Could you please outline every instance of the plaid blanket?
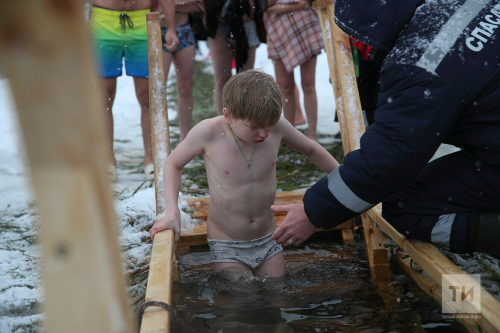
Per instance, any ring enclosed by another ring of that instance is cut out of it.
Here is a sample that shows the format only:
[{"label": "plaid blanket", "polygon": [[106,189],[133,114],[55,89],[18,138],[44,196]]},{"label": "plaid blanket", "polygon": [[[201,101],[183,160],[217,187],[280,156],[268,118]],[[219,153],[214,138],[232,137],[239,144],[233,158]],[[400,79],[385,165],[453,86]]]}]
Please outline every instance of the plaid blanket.
[{"label": "plaid blanket", "polygon": [[[320,24],[317,15],[312,8],[281,14],[269,13],[267,10],[264,14],[264,20],[267,31],[268,58],[273,59],[280,59],[284,64],[288,72],[292,72],[294,67],[298,66],[308,60],[313,56],[320,53],[324,46]],[[297,1],[291,0],[279,0],[278,3],[292,3]]]}]

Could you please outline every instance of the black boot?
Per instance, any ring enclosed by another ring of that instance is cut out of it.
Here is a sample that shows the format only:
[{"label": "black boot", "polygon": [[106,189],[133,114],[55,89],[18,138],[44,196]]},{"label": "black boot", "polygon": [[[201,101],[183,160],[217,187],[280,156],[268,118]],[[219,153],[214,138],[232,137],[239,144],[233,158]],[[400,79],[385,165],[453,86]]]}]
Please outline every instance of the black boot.
[{"label": "black boot", "polygon": [[500,212],[488,211],[481,212],[472,212],[469,221],[469,225],[468,232],[469,230],[468,239],[466,245],[466,252],[470,253],[475,252],[482,252],[498,256],[500,255]]}]

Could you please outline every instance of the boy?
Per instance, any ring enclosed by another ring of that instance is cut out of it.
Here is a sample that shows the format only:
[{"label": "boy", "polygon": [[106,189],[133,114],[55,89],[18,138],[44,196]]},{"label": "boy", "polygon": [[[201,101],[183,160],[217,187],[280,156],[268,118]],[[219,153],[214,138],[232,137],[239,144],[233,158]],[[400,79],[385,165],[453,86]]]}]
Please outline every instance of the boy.
[{"label": "boy", "polygon": [[248,70],[232,77],[224,87],[222,116],[204,120],[195,126],[186,137],[165,161],[164,178],[164,186],[166,205],[166,215],[156,221],[150,232],[152,239],[156,232],[167,229],[173,229],[178,241],[180,232],[180,212],[178,208],[178,195],[180,187],[182,168],[197,155],[203,154],[206,168],[211,200],[207,222],[207,234],[213,262],[214,273],[233,266],[240,272],[252,271],[255,275],[267,274],[271,277],[279,277],[284,275],[285,265],[282,249],[271,237],[277,226],[271,206],[274,202],[276,191],[276,163],[279,146],[282,142],[307,156],[315,165],[328,174],[340,165],[319,143],[309,139],[296,129],[285,119],[280,117],[282,107],[281,92],[273,77],[259,70]]}]

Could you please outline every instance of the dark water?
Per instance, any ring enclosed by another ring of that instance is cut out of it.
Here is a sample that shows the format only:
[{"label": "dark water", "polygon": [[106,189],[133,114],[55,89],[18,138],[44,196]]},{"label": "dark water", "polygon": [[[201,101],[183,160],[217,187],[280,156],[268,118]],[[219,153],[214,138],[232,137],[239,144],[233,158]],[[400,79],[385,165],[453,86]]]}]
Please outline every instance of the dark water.
[{"label": "dark water", "polygon": [[364,250],[364,241],[359,237],[350,244],[344,244],[339,240],[330,240],[334,233],[324,234],[299,247],[285,250],[287,274],[283,279],[247,277],[233,283],[211,273],[208,247],[194,249],[180,258],[181,282],[172,289],[176,291],[173,298],[177,313],[177,319],[172,328],[173,332],[383,332],[460,332],[460,327],[453,321],[442,319],[440,306],[420,290],[412,280],[404,274],[397,264],[391,265],[392,276],[387,282],[377,284],[372,278]]}]

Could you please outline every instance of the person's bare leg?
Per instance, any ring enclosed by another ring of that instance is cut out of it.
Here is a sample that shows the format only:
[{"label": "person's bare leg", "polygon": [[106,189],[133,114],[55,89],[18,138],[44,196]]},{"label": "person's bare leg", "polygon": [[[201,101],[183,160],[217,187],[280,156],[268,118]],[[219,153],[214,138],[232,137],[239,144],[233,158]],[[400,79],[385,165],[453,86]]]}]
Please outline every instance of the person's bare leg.
[{"label": "person's bare leg", "polygon": [[114,129],[114,125],[113,118],[112,109],[116,93],[117,78],[98,78],[100,86],[103,88],[104,94],[105,116],[105,133],[107,146],[108,156],[108,164],[116,166],[117,162],[113,151]]},{"label": "person's bare leg", "polygon": [[247,61],[243,67],[243,70],[253,69],[255,64],[256,54],[256,46],[249,48],[248,58]]},{"label": "person's bare leg", "polygon": [[250,267],[242,263],[234,262],[214,262],[212,266],[212,271],[217,274],[221,277],[231,281],[238,281],[241,277],[249,272],[253,275],[252,271]]},{"label": "person's bare leg", "polygon": [[295,101],[296,105],[295,110],[295,115],[294,119],[295,121],[295,125],[301,125],[306,124],[306,121],[303,115],[300,103],[300,93],[297,84],[295,84],[294,92],[295,96]]},{"label": "person's bare leg", "polygon": [[176,79],[178,98],[178,104],[177,109],[180,131],[180,140],[182,141],[187,135],[190,129],[192,114],[193,103],[192,92],[192,80],[195,61],[194,62],[195,50],[195,46],[193,45],[178,51],[174,53],[174,62],[176,70]]},{"label": "person's bare leg", "polygon": [[282,277],[285,273],[285,262],[283,252],[279,252],[279,253],[273,256],[267,260],[261,265],[255,269],[255,275],[259,275],[258,276],[266,274],[270,277]]},{"label": "person's bare leg", "polygon": [[317,140],[317,135],[316,131],[317,127],[317,98],[315,86],[315,79],[316,61],[317,57],[312,57],[300,66],[301,76],[301,82],[302,88],[304,95],[304,104],[307,118],[308,122],[308,137],[313,140]]},{"label": "person's bare leg", "polygon": [[287,72],[285,67],[282,61],[280,60],[273,59],[274,67],[275,65],[276,79],[277,83],[279,86],[282,93],[283,106],[283,110],[284,116],[293,126],[294,124],[295,113],[296,103],[294,90],[295,88],[294,74],[292,70],[291,74]]},{"label": "person's bare leg", "polygon": [[173,53],[163,51],[163,64],[164,68],[165,82],[169,81],[168,80],[169,71],[173,60]]},{"label": "person's bare leg", "polygon": [[150,117],[149,100],[149,84],[148,79],[144,78],[134,77],[134,82],[136,93],[137,98],[139,102],[141,110],[141,124],[143,140],[145,154],[143,162],[143,166],[145,167],[148,165],[153,163],[152,150],[152,145]]},{"label": "person's bare leg", "polygon": [[208,38],[208,45],[209,45],[214,73],[214,102],[218,116],[222,114],[222,90],[225,84],[232,76],[231,67],[232,54],[227,42],[221,34],[218,31],[215,38]]}]

